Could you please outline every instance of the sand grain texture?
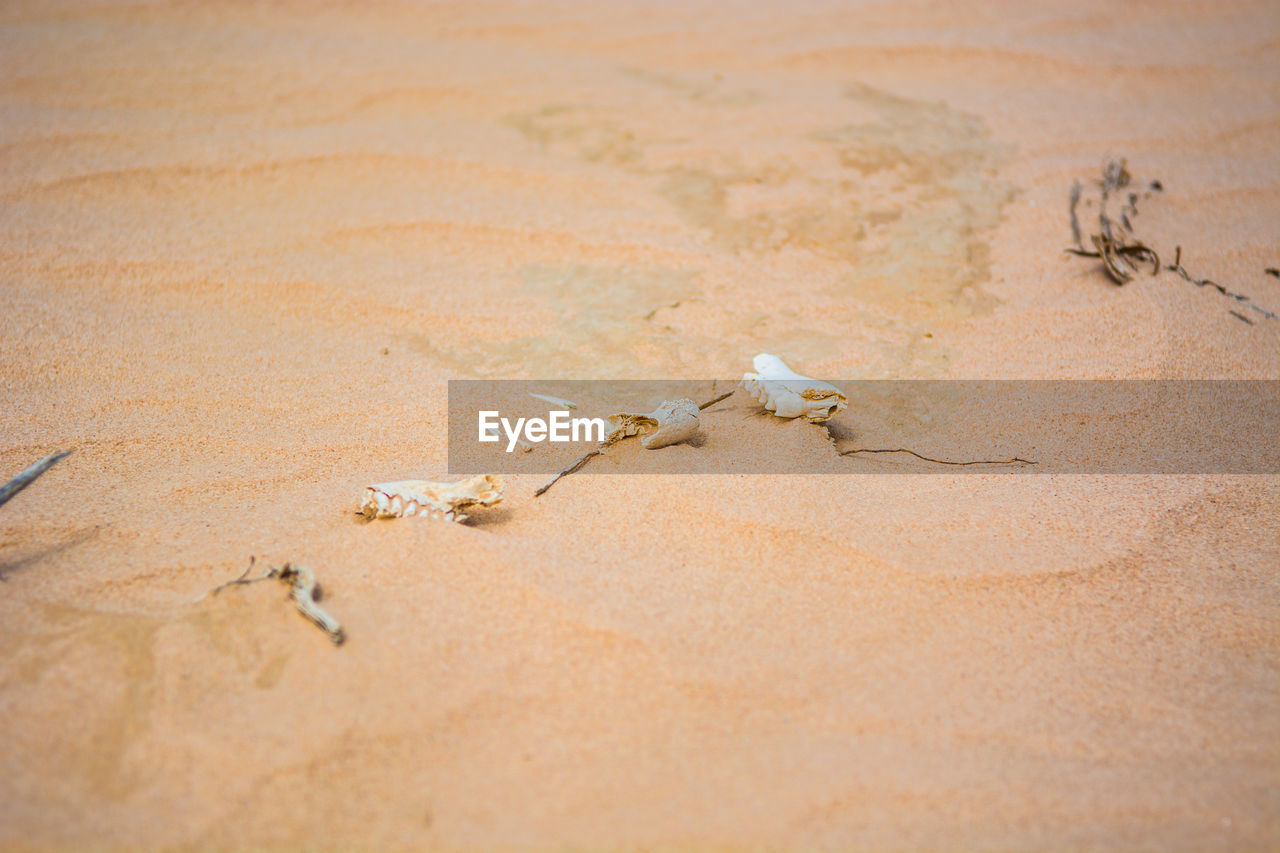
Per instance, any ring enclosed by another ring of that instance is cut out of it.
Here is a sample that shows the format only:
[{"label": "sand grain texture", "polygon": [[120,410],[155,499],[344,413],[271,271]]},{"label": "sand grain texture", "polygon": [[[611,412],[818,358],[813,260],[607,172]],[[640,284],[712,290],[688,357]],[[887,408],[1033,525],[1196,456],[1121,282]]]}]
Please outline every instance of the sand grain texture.
[{"label": "sand grain texture", "polygon": [[[573,475],[534,501],[542,477],[517,477],[504,504],[474,525],[358,521],[355,507],[367,483],[445,475],[447,378],[737,376],[762,349],[829,378],[1280,378],[1280,327],[1235,320],[1219,296],[1166,275],[1115,288],[1094,262],[1067,256],[1066,190],[1115,155],[1166,190],[1143,205],[1139,227],[1183,248],[1187,266],[1280,307],[1275,224],[1280,221],[1280,17],[1274,4],[973,3],[584,5],[482,4],[8,3],[0,13],[0,470],[14,473],[56,448],[76,452],[0,511],[0,846],[12,849],[1275,849],[1280,843],[1280,481],[1275,476],[893,476],[650,477]],[[199,595],[240,573],[250,556],[313,567],[349,641],[335,649],[270,582]],[[828,452],[807,425],[743,420],[742,399],[703,420],[735,447]]]}]

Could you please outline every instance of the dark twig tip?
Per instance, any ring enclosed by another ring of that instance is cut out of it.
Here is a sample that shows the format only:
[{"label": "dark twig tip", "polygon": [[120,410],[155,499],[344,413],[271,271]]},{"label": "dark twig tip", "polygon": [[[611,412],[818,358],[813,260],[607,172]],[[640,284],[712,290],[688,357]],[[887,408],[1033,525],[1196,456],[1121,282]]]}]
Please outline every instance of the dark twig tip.
[{"label": "dark twig tip", "polygon": [[703,411],[733,396],[736,390],[736,388],[719,396],[712,400],[706,402],[699,405],[699,410]]},{"label": "dark twig tip", "polygon": [[0,506],[7,502],[32,483],[57,463],[71,454],[72,449],[51,454],[33,464],[5,484],[0,489]]}]

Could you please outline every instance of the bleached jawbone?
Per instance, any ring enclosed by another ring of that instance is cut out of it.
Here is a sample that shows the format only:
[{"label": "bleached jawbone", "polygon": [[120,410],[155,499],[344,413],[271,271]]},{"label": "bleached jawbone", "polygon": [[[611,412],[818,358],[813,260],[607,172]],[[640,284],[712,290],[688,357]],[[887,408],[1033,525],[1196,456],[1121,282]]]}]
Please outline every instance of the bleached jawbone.
[{"label": "bleached jawbone", "polygon": [[627,437],[639,435],[642,446],[647,449],[656,449],[689,440],[696,434],[700,426],[698,405],[689,399],[680,399],[663,403],[651,413],[645,414],[618,413],[608,418],[613,429],[602,445],[608,447]]},{"label": "bleached jawbone", "polygon": [[498,475],[488,474],[453,483],[446,483],[417,480],[398,481],[377,484],[367,487],[359,511],[368,518],[422,517],[462,522],[468,518],[467,512],[478,507],[489,507],[501,501],[503,494],[503,485]]},{"label": "bleached jawbone", "polygon": [[825,421],[845,410],[848,403],[844,393],[831,384],[795,373],[777,356],[763,352],[753,359],[754,372],[744,374],[742,385],[748,394],[777,416],[784,418],[804,417],[811,422],[818,423]]}]

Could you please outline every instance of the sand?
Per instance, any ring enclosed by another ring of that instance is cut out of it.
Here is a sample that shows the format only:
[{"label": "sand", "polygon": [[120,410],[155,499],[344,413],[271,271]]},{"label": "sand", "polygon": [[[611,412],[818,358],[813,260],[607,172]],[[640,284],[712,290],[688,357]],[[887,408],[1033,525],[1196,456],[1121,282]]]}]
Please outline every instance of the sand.
[{"label": "sand", "polygon": [[[783,353],[799,370],[831,378],[1280,378],[1280,322],[1241,322],[1219,295],[1166,274],[1117,288],[1093,261],[1068,256],[1067,189],[1113,156],[1165,189],[1140,203],[1140,229],[1195,271],[1280,307],[1276,226],[1280,219],[1280,14],[1273,3],[974,3],[576,4],[495,2],[479,4],[9,3],[0,12],[0,471],[14,473],[56,448],[76,452],[0,510],[0,845],[10,849],[593,849],[1261,849],[1280,848],[1280,477],[1207,475],[572,476],[535,501],[540,476],[512,477],[505,502],[475,524],[358,521],[354,508],[366,483],[446,474],[446,379],[736,377],[759,350]],[[312,566],[350,639],[339,649],[297,615],[275,582],[203,593],[242,572],[251,557]],[[804,424],[759,421],[740,399],[707,419],[708,428],[749,445],[822,453]]]}]

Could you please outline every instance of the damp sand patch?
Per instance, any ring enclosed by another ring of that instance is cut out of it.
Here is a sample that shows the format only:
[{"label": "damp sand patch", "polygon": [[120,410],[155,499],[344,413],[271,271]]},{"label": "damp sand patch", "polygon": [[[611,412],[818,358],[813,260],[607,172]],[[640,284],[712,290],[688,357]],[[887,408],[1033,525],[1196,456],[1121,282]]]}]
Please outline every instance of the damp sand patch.
[{"label": "damp sand patch", "polygon": [[[996,301],[981,288],[989,277],[989,238],[1015,188],[998,178],[998,167],[1009,157],[1007,148],[992,141],[981,119],[940,104],[900,97],[865,85],[809,88],[793,99],[785,87],[768,93],[733,81],[682,81],[677,74],[650,80],[657,92],[626,113],[603,103],[554,104],[508,118],[505,123],[548,152],[649,177],[655,190],[688,226],[704,232],[716,248],[732,254],[772,254],[795,249],[843,262],[849,269],[842,283],[825,295],[851,297],[892,307],[967,315],[991,310]],[[670,100],[671,121],[655,127],[653,115]],[[725,140],[724,127],[744,126],[742,134]],[[844,114],[847,122],[831,123]]]}]

